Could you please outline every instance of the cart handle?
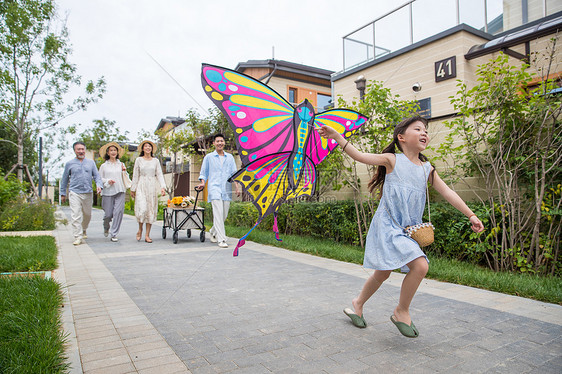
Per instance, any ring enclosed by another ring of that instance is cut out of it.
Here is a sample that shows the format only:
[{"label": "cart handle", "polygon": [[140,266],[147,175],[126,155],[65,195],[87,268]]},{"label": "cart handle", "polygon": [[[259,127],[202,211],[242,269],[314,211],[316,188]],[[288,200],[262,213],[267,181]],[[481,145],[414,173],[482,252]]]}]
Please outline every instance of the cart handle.
[{"label": "cart handle", "polygon": [[204,185],[203,187],[197,186],[193,188],[195,189],[194,190],[198,192],[202,191],[204,189]]}]

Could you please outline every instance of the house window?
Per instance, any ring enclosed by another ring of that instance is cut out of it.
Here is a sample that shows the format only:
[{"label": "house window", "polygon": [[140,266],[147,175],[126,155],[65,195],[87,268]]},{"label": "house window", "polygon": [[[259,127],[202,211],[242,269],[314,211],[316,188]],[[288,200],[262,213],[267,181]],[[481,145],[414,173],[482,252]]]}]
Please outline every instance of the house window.
[{"label": "house window", "polygon": [[289,97],[289,102],[294,105],[297,103],[297,89],[295,88],[289,88],[289,92],[288,99]]},{"label": "house window", "polygon": [[331,95],[321,93],[317,93],[317,110],[319,113],[327,110],[333,107],[331,99]]}]

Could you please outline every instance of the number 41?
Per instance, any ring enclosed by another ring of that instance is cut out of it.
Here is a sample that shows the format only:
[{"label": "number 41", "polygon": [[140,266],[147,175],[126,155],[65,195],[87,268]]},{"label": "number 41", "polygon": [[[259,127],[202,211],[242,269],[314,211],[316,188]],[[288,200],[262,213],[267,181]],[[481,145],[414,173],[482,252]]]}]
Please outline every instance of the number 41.
[{"label": "number 41", "polygon": [[[437,75],[438,77],[445,78],[446,76],[450,76],[453,74],[452,67],[452,62],[450,59],[443,63],[444,62],[439,63]],[[444,64],[447,69],[449,73],[445,73]]]}]

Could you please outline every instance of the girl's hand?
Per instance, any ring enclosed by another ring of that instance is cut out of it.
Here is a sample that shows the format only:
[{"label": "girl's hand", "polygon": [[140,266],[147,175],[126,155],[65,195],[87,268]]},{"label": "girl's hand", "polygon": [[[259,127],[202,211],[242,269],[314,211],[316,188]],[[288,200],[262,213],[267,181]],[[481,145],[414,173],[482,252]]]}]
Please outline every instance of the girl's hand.
[{"label": "girl's hand", "polygon": [[163,187],[161,190],[161,194],[163,197],[166,193],[165,189]]},{"label": "girl's hand", "polygon": [[320,136],[329,139],[333,139],[338,135],[340,135],[337,131],[329,126],[325,125],[323,125],[323,126],[316,130]]},{"label": "girl's hand", "polygon": [[134,198],[135,198],[135,191],[131,191],[131,197]]},{"label": "girl's hand", "polygon": [[126,171],[126,168],[124,164],[122,164],[122,171]]},{"label": "girl's hand", "polygon": [[472,215],[469,219],[471,224],[471,227],[474,232],[478,233],[484,230],[484,226],[483,224],[476,215]]},{"label": "girl's hand", "polygon": [[115,181],[110,179],[109,181],[108,179],[108,183],[111,185],[112,185],[116,182]]}]

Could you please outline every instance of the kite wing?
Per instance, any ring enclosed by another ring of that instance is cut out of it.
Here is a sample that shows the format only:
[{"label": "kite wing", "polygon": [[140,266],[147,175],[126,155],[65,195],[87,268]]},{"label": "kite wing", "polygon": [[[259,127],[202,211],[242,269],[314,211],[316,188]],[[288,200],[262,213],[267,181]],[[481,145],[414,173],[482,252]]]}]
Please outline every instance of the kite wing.
[{"label": "kite wing", "polygon": [[[344,138],[348,138],[359,130],[366,122],[367,118],[359,113],[351,110],[343,109],[334,109],[322,113],[315,116],[314,127],[316,129],[326,125],[332,127],[341,134]],[[306,151],[307,156],[317,165],[328,156],[329,153],[338,146],[334,140],[322,138],[316,131],[312,131],[308,143]]]},{"label": "kite wing", "polygon": [[236,144],[243,165],[247,165],[262,157],[281,152],[291,152],[295,141],[293,123],[294,108],[278,93],[255,79],[235,71],[211,65],[203,64],[202,71],[202,83],[207,95],[226,117],[235,135]]}]

